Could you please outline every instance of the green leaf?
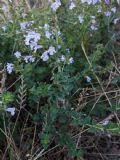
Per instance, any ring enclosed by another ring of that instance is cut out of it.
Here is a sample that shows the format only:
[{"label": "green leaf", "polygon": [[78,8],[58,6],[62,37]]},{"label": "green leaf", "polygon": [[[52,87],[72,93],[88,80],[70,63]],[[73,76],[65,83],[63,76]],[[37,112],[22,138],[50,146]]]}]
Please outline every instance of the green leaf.
[{"label": "green leaf", "polygon": [[11,92],[7,91],[3,93],[2,96],[2,100],[5,105],[7,105],[13,102],[14,100],[14,94]]}]

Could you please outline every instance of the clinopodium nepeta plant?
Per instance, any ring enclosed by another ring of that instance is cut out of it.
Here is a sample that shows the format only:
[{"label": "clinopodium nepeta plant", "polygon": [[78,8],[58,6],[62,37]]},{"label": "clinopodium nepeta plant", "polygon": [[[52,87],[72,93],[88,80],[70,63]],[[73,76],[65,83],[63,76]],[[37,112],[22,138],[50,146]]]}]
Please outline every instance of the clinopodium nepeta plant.
[{"label": "clinopodium nepeta plant", "polygon": [[[10,112],[14,119],[21,113],[21,117],[25,116],[26,110],[30,115],[31,121],[29,125],[36,123],[38,127],[36,136],[44,149],[50,148],[50,145],[58,144],[65,147],[71,157],[83,155],[81,154],[85,152],[80,147],[76,145],[76,138],[78,133],[86,130],[87,133],[97,134],[98,133],[120,133],[120,129],[117,117],[113,114],[119,112],[119,100],[113,97],[117,88],[120,84],[120,79],[118,70],[119,54],[120,44],[119,46],[120,33],[118,25],[120,20],[119,16],[118,2],[107,0],[49,0],[47,4],[42,9],[34,8],[28,11],[22,6],[18,6],[15,11],[11,1],[0,8],[1,16],[0,39],[0,60],[3,66],[5,66],[7,76],[5,84],[5,90],[3,91],[1,100],[4,106],[1,110],[1,114],[8,112]],[[22,123],[22,122],[17,123],[19,129]],[[112,76],[112,73],[116,71],[118,74]],[[8,113],[6,116],[6,122],[8,118]],[[1,120],[1,128],[2,126],[2,117]],[[115,120],[112,122],[113,116]],[[8,17],[6,13],[10,14]],[[11,121],[12,125],[15,123]]]}]

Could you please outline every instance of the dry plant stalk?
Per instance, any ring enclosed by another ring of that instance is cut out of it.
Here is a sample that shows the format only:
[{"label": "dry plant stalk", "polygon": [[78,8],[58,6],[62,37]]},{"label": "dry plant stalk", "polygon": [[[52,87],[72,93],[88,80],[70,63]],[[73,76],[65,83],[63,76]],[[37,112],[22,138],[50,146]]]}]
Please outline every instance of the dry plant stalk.
[{"label": "dry plant stalk", "polygon": [[5,88],[5,81],[6,79],[5,68],[2,67],[2,64],[0,64],[0,94],[2,94],[4,92]]},{"label": "dry plant stalk", "polygon": [[76,111],[80,111],[81,108],[82,110],[83,104],[82,103],[84,99],[84,95],[85,97],[87,93],[89,89],[90,88],[83,88],[80,94],[79,95],[78,102],[77,106]]},{"label": "dry plant stalk", "polygon": [[3,106],[2,95],[5,90],[5,84],[6,76],[5,67],[4,69],[1,63],[0,66],[0,107],[3,108]]},{"label": "dry plant stalk", "polygon": [[17,100],[16,100],[19,105],[20,109],[24,108],[26,105],[26,94],[27,96],[26,83],[25,85],[23,74],[21,77],[21,85],[19,89],[18,98]]}]

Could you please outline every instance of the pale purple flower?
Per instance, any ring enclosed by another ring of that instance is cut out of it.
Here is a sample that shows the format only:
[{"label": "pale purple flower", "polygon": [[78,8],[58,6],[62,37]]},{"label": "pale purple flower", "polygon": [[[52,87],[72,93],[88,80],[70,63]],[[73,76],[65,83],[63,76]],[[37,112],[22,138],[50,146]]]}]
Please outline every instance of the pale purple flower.
[{"label": "pale purple flower", "polygon": [[61,5],[61,1],[59,0],[54,0],[56,1],[52,3],[51,6],[52,9],[55,13],[57,10]]},{"label": "pale purple flower", "polygon": [[92,0],[92,4],[96,4],[97,2],[101,2],[101,0]]},{"label": "pale purple flower", "polygon": [[117,11],[116,7],[112,7],[114,8],[111,8],[111,11],[114,13],[116,13],[116,9]]},{"label": "pale purple flower", "polygon": [[65,61],[65,56],[63,55],[61,55],[60,59],[61,61]]},{"label": "pale purple flower", "polygon": [[104,0],[106,4],[109,4],[110,2],[110,0]]},{"label": "pale purple flower", "polygon": [[90,83],[92,79],[90,78],[92,77],[87,76],[85,77],[87,82]]},{"label": "pale purple flower", "polygon": [[20,34],[21,32],[18,30],[16,30],[16,34]]},{"label": "pale purple flower", "polygon": [[29,58],[29,62],[33,62],[32,63],[35,61],[35,57],[31,56]]},{"label": "pale purple flower", "polygon": [[43,48],[43,46],[41,45],[36,45],[35,44],[34,49],[35,54],[37,50]]},{"label": "pale purple flower", "polygon": [[51,46],[50,46],[48,50],[47,50],[42,54],[41,58],[43,61],[47,61],[49,58],[49,54],[51,56],[55,54],[56,52],[55,47]]},{"label": "pale purple flower", "polygon": [[44,24],[44,28],[45,30],[49,30],[49,25],[48,24]]},{"label": "pale purple flower", "polygon": [[17,57],[15,58],[20,58],[21,56],[21,52],[18,51],[13,54]]},{"label": "pale purple flower", "polygon": [[68,64],[73,64],[74,62],[74,61],[73,57],[70,57],[68,61]]},{"label": "pale purple flower", "polygon": [[58,30],[58,36],[62,35],[61,34],[60,30],[59,32]]},{"label": "pale purple flower", "polygon": [[7,5],[3,5],[2,7],[2,11],[6,13],[7,12],[9,12],[9,9]]},{"label": "pale purple flower", "polygon": [[61,47],[61,45],[58,45],[57,48],[60,49]]},{"label": "pale purple flower", "polygon": [[50,46],[48,50],[49,55],[54,55],[56,52],[55,47],[51,46]]},{"label": "pale purple flower", "polygon": [[96,25],[97,24],[96,19],[96,17],[95,16],[91,16],[91,21],[92,25],[91,23],[91,29],[95,31],[98,29]]},{"label": "pale purple flower", "polygon": [[94,31],[98,30],[98,29],[95,25],[91,25],[91,27],[90,28]]},{"label": "pale purple flower", "polygon": [[40,39],[40,34],[34,31],[28,31],[28,33],[29,34],[25,35],[25,44],[30,46],[31,50],[33,50],[34,52],[38,51],[36,50],[42,48],[42,45],[39,45],[37,44]]},{"label": "pale purple flower", "polygon": [[51,34],[49,30],[49,26],[50,25],[46,24],[44,25],[45,35],[49,40],[50,38],[52,34],[52,32]]},{"label": "pale purple flower", "polygon": [[67,53],[70,53],[70,49],[68,48],[66,49]]},{"label": "pale purple flower", "polygon": [[31,62],[33,63],[35,61],[35,57],[34,57],[30,55],[26,56],[24,56],[24,60],[26,63]]},{"label": "pale purple flower", "polygon": [[101,13],[102,11],[102,6],[100,5],[98,5],[98,11],[96,12]]},{"label": "pale purple flower", "polygon": [[36,53],[37,50],[43,48],[43,46],[42,45],[38,45],[36,42],[32,41],[31,40],[30,45],[31,50],[32,50]]},{"label": "pale purple flower", "polygon": [[120,0],[117,0],[117,3],[120,4]]},{"label": "pale purple flower", "polygon": [[49,59],[48,52],[49,51],[45,51],[42,55],[41,58],[43,61],[47,61]]},{"label": "pale purple flower", "polygon": [[34,23],[34,21],[30,21],[28,22],[22,22],[21,21],[20,26],[22,30],[25,29],[30,26]]},{"label": "pale purple flower", "polygon": [[72,0],[71,2],[69,8],[71,10],[77,6],[75,4]]},{"label": "pale purple flower", "polygon": [[7,72],[10,74],[11,74],[14,68],[14,64],[10,63],[7,63],[6,68],[7,68]]},{"label": "pale purple flower", "polygon": [[30,42],[33,41],[37,43],[40,39],[40,34],[34,31],[28,31],[28,33],[29,34],[25,35],[25,43],[26,45],[30,45]]},{"label": "pale purple flower", "polygon": [[83,23],[84,21],[84,16],[83,15],[79,15],[78,18],[80,23]]},{"label": "pale purple flower", "polygon": [[2,31],[6,31],[7,27],[5,26],[0,27],[4,30]]},{"label": "pale purple flower", "polygon": [[109,11],[105,12],[104,11],[105,16],[109,17],[111,14],[111,12]]},{"label": "pale purple flower", "polygon": [[27,25],[28,25],[27,22],[21,22],[20,25],[21,29],[26,29]]},{"label": "pale purple flower", "polygon": [[117,19],[114,19],[114,24],[118,24],[117,23],[120,19],[119,18],[115,18]]},{"label": "pale purple flower", "polygon": [[101,123],[104,127],[105,126],[109,124],[109,120],[106,120]]},{"label": "pale purple flower", "polygon": [[97,17],[95,16],[91,16],[90,15],[91,19],[95,19]]},{"label": "pale purple flower", "polygon": [[12,117],[13,116],[15,115],[15,107],[8,107],[10,108],[6,108],[5,111],[10,113]]},{"label": "pale purple flower", "polygon": [[50,38],[52,35],[53,34],[48,31],[45,31],[45,35],[49,40]]},{"label": "pale purple flower", "polygon": [[94,5],[95,4],[98,2],[101,2],[101,0],[81,0],[82,3],[88,3],[89,5],[92,4]]}]

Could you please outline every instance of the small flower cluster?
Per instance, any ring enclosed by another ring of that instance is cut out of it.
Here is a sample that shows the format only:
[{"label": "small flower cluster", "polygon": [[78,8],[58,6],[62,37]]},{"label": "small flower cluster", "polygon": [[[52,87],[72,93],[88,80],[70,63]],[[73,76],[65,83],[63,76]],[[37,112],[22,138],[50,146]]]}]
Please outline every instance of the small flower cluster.
[{"label": "small flower cluster", "polygon": [[54,0],[56,1],[51,4],[51,8],[53,11],[54,12],[58,11],[57,10],[61,5],[61,1],[59,0]]},{"label": "small flower cluster", "polygon": [[7,72],[10,74],[11,74],[14,68],[14,64],[12,63],[7,63],[6,68],[7,68]]},{"label": "small flower cluster", "polygon": [[20,58],[21,56],[21,52],[18,51],[14,53],[14,54],[16,58]]},{"label": "small flower cluster", "polygon": [[5,13],[9,12],[9,8],[8,5],[6,5],[4,4],[1,9],[3,9],[1,10]]},{"label": "small flower cluster", "polygon": [[35,57],[34,57],[30,55],[26,56],[24,56],[24,60],[26,63],[31,62],[33,63],[35,61]]},{"label": "small flower cluster", "polygon": [[111,8],[111,10],[104,12],[105,16],[109,17],[109,16],[113,13],[111,12],[116,13],[117,10],[116,7],[112,7],[114,8]]},{"label": "small flower cluster", "polygon": [[52,34],[49,30],[49,26],[50,25],[46,24],[44,26],[45,35],[49,40],[50,38],[52,35]]},{"label": "small flower cluster", "polygon": [[41,58],[43,61],[47,61],[49,58],[49,56],[51,56],[55,54],[56,52],[55,47],[51,46],[50,46],[48,50],[47,50],[42,54]]},{"label": "small flower cluster", "polygon": [[[33,62],[31,63],[35,62],[35,57],[31,56],[33,55],[22,56],[21,54],[22,53],[18,51],[14,53],[14,55],[17,59],[24,58],[22,59],[26,62],[25,63]],[[8,74],[11,74],[13,72],[14,68],[14,64],[12,63],[7,63],[6,67]]]},{"label": "small flower cluster", "polygon": [[115,18],[117,19],[114,19],[114,24],[118,24],[116,23],[120,22],[120,19],[119,18]]},{"label": "small flower cluster", "polygon": [[[25,45],[29,46],[32,52],[37,52],[37,50],[43,48],[43,46],[38,44],[39,41],[41,37],[40,33],[31,30],[26,30],[26,29],[36,22],[33,21],[24,21],[20,23],[21,30],[25,30],[27,31],[25,32],[28,34],[24,35],[24,37]],[[110,7],[109,5],[108,11],[104,11],[100,3],[103,2],[104,2],[107,7],[110,2],[110,0],[103,0],[105,1],[97,0],[81,0],[81,3],[86,3],[89,5],[93,5],[97,4],[96,7],[98,9],[97,12],[100,13],[101,13],[108,17],[109,15],[110,17],[111,13],[116,13],[116,7]],[[42,55],[41,54],[41,58],[43,61],[47,61],[48,60],[50,56],[54,55],[56,52],[55,47],[51,46],[45,51],[44,51]],[[22,53],[18,51],[14,53],[14,54],[17,59],[22,58],[25,62],[26,63],[32,62],[32,64],[35,60],[35,57],[34,57],[31,55],[22,56],[21,54]],[[90,16],[90,29],[94,31],[98,30],[97,18],[94,16]],[[50,26],[47,24],[45,24],[43,28],[44,29],[45,37],[49,39],[52,38],[53,33],[50,30]],[[57,10],[61,5],[61,1],[59,0],[55,0],[54,2],[50,0],[49,1],[51,4],[51,8],[55,13]],[[67,58],[63,55],[60,55],[62,56],[58,59],[59,63],[60,61],[62,62],[66,61],[68,64],[72,64],[74,61],[73,57]],[[8,64],[6,65],[8,73],[11,74],[14,69],[14,64],[10,63],[6,63]],[[77,1],[73,0],[70,0],[69,3],[69,9],[71,10],[77,7],[75,2]],[[82,24],[85,20],[85,16],[82,12],[78,17],[80,24]],[[116,24],[119,20],[117,17],[114,21],[114,24]],[[60,35],[60,32],[58,32],[58,35]],[[5,9],[4,7],[3,9]]]},{"label": "small flower cluster", "polygon": [[106,4],[110,4],[110,0],[102,0],[104,1],[100,0],[93,0],[93,4],[97,3],[98,2],[105,2]]},{"label": "small flower cluster", "polygon": [[14,53],[15,57],[19,59],[20,58],[22,57],[23,58],[25,62],[25,63],[32,62],[32,63],[36,60],[34,59],[36,58],[31,55],[23,56],[20,54],[22,53],[18,51]]},{"label": "small flower cluster", "polygon": [[8,107],[10,108],[6,108],[5,111],[11,114],[11,116],[14,116],[15,114],[15,107]]},{"label": "small flower cluster", "polygon": [[37,44],[40,39],[40,34],[34,31],[29,31],[28,30],[27,35],[23,36],[25,37],[25,44],[28,46],[30,46],[31,50],[35,52],[39,49],[44,47],[41,45],[39,45]]},{"label": "small flower cluster", "polygon": [[86,82],[89,83],[91,83],[92,80],[91,77],[87,76],[84,78],[86,78]]},{"label": "small flower cluster", "polygon": [[82,14],[78,16],[79,22],[82,24],[84,21],[84,14],[83,16]]},{"label": "small flower cluster", "polygon": [[[95,5],[96,11],[98,13],[103,16],[105,16],[105,18],[108,17],[108,18],[112,15],[116,13],[117,13],[117,8],[111,4],[110,0],[103,0],[105,1],[99,0],[81,0],[81,3],[89,5]],[[92,15],[89,16],[90,20],[90,30],[95,31],[99,30],[98,29],[99,24],[96,22],[100,22],[97,20],[97,16],[90,16]],[[80,24],[84,24],[85,20],[85,17],[87,21],[87,19],[85,13],[86,13],[84,9],[82,10],[84,11],[79,14],[81,15],[78,15],[78,19],[80,23]],[[105,7],[103,7],[102,3],[105,3]],[[115,24],[117,21],[116,19]],[[83,6],[84,8],[84,5]]]},{"label": "small flower cluster", "polygon": [[74,62],[74,61],[73,57],[68,58],[70,59],[65,59],[67,58],[63,55],[61,55],[61,57],[56,61],[60,63],[61,62],[67,62],[67,64],[73,64]]},{"label": "small flower cluster", "polygon": [[73,0],[70,1],[69,9],[71,10],[75,8],[76,6],[76,5],[73,1]]},{"label": "small flower cluster", "polygon": [[30,21],[28,22],[21,22],[20,24],[21,30],[23,30],[28,29],[26,28],[30,26],[35,23],[33,22],[35,21]]},{"label": "small flower cluster", "polygon": [[95,16],[91,16],[91,29],[95,31],[98,29],[97,26],[96,17]]},{"label": "small flower cluster", "polygon": [[[87,3],[88,5],[92,5],[90,4],[94,5],[98,3],[99,2],[103,2],[107,5],[111,4],[110,3],[110,0],[103,0],[105,1],[99,0],[81,0],[82,3]],[[108,17],[113,13],[111,12],[115,13],[116,11],[116,7],[112,7],[112,9],[109,5],[108,8],[108,10],[103,12],[106,17]],[[96,6],[98,7],[98,13],[102,13],[102,6],[100,5]]]},{"label": "small flower cluster", "polygon": [[101,0],[81,0],[82,3],[87,3],[90,4],[88,5],[93,4],[93,5],[99,2],[101,2]]}]

